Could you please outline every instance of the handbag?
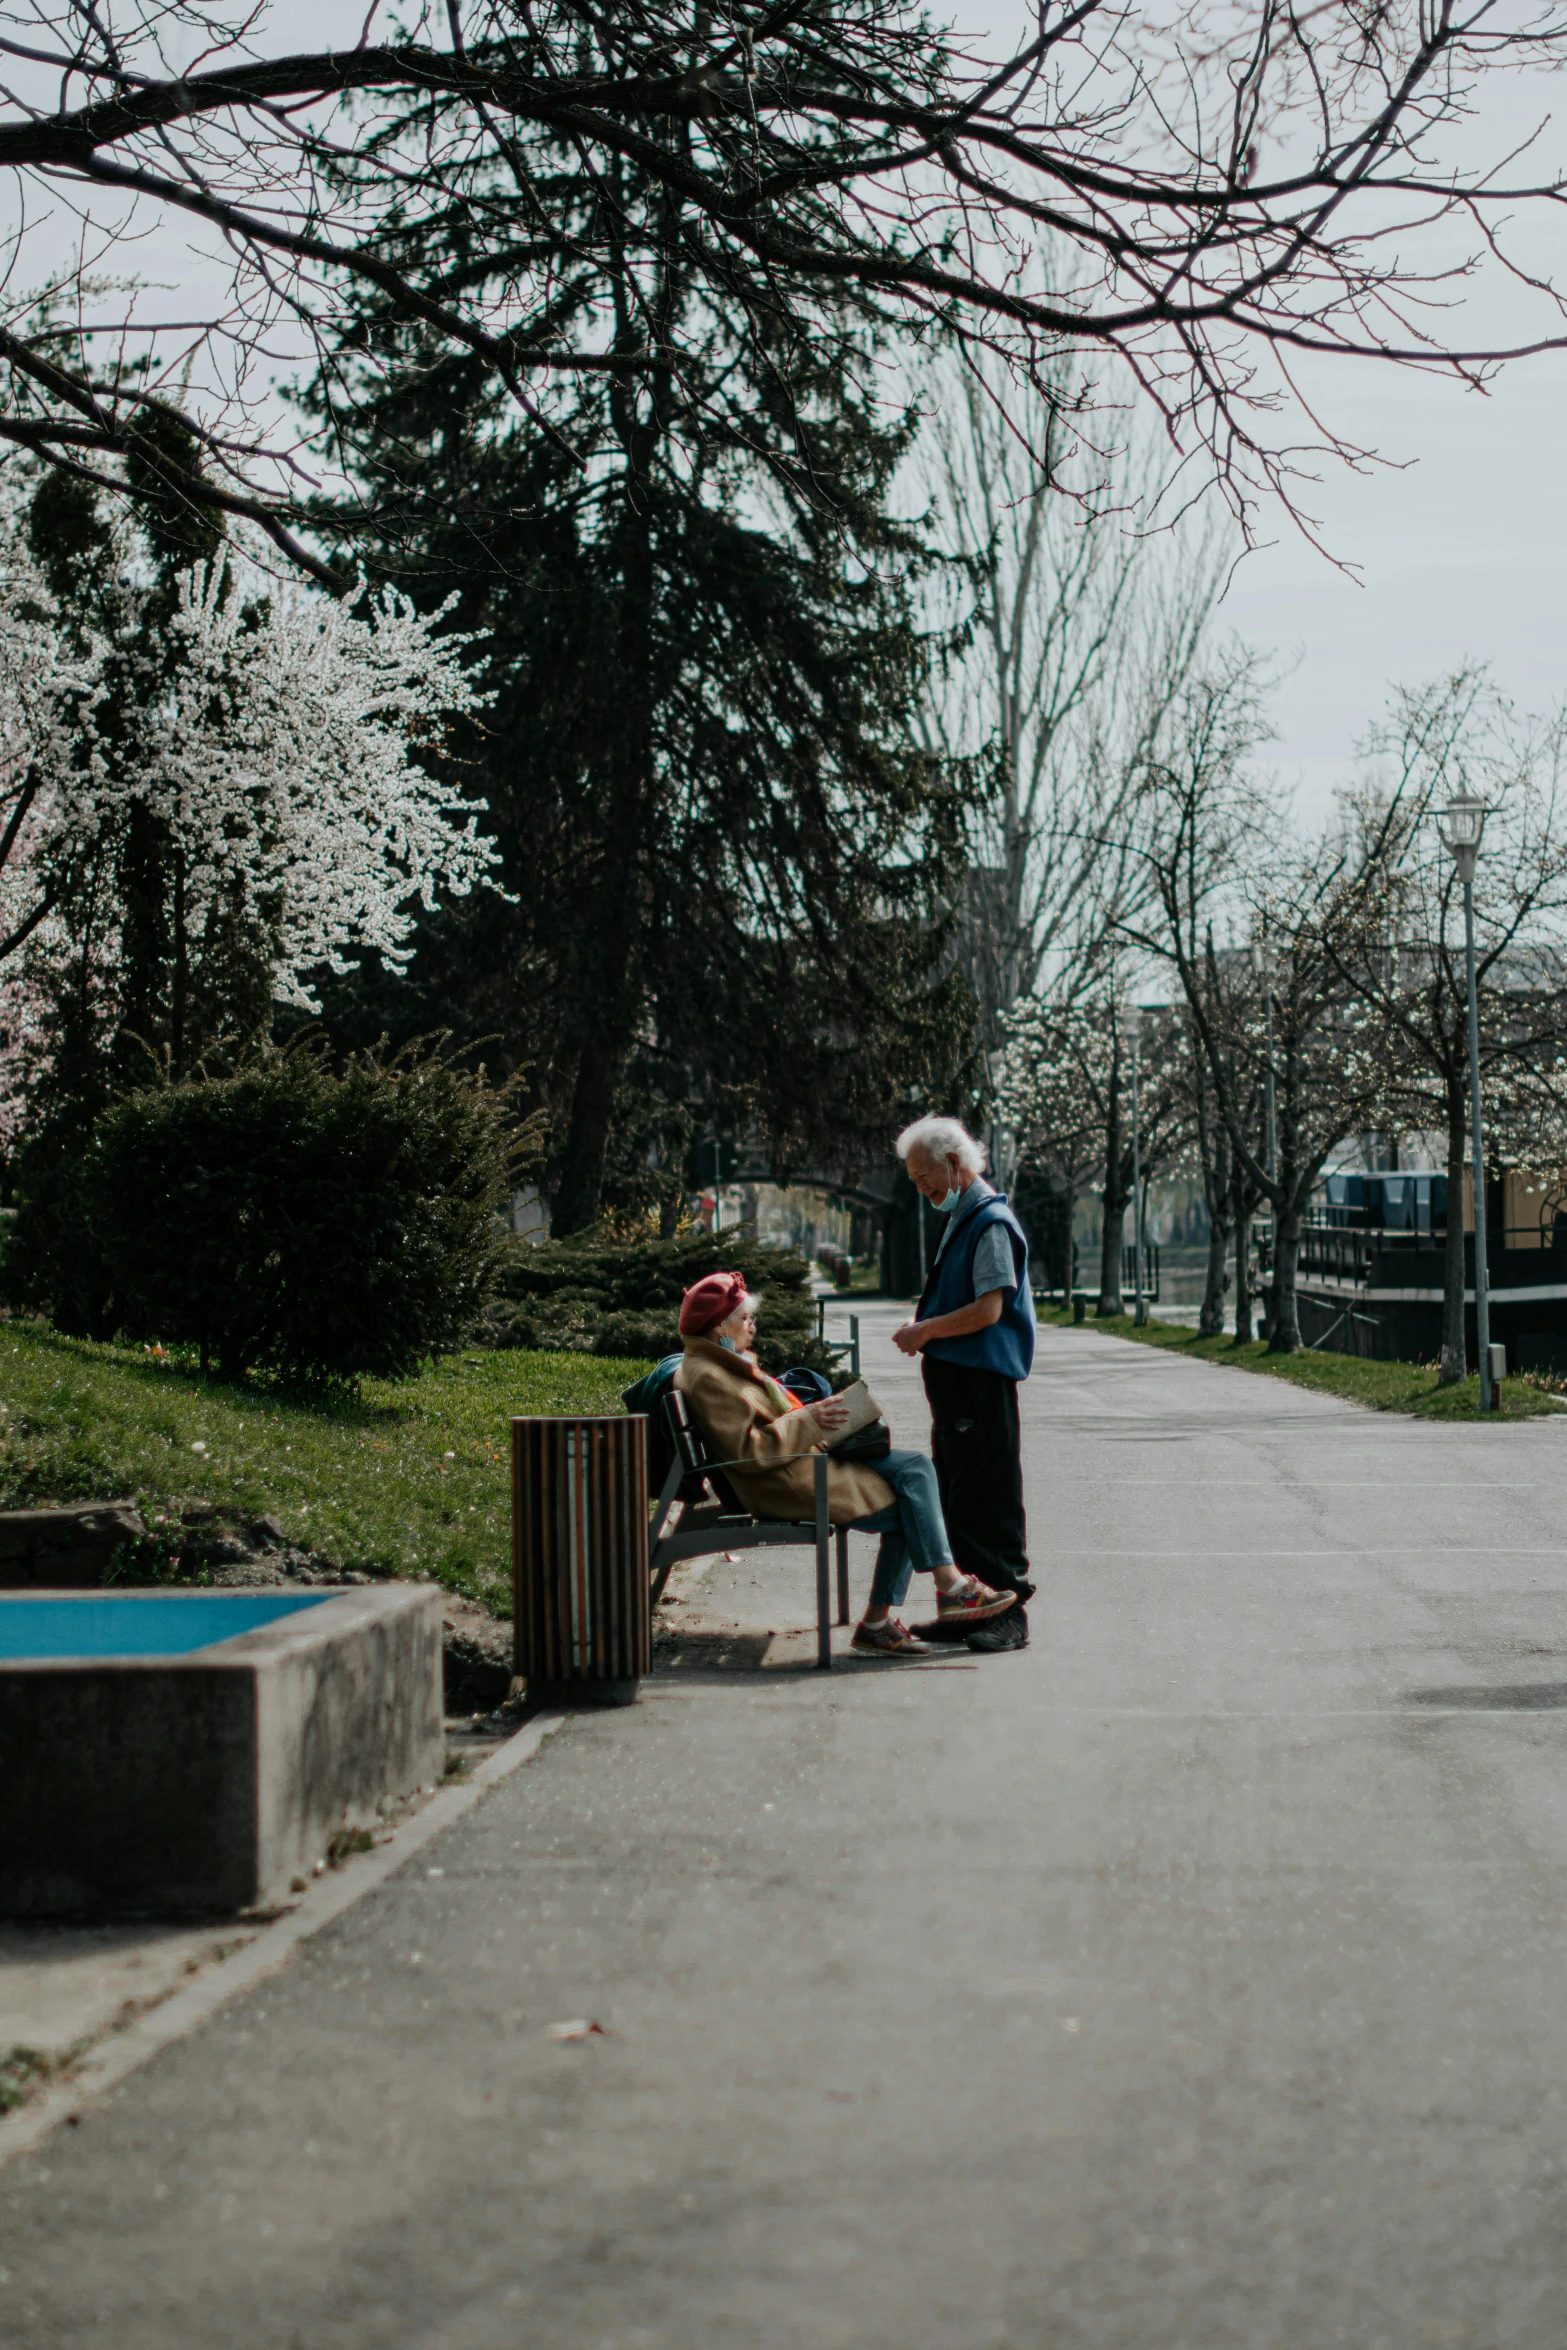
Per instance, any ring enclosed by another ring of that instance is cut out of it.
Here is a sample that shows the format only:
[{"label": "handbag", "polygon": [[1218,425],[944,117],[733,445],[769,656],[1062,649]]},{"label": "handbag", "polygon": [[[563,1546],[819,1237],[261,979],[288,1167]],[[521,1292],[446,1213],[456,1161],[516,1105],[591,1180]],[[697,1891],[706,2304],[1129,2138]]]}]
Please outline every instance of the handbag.
[{"label": "handbag", "polygon": [[884,1418],[878,1418],[829,1447],[829,1457],[834,1461],[873,1462],[885,1458],[892,1449],[890,1430]]}]

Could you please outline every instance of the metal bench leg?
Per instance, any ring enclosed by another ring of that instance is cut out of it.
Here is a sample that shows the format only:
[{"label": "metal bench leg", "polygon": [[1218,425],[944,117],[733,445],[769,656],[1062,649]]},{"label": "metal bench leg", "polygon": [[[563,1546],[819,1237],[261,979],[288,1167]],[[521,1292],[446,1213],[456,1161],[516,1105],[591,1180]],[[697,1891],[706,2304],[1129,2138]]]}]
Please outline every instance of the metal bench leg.
[{"label": "metal bench leg", "polygon": [[817,1664],[820,1669],[830,1669],[832,1661],[831,1648],[831,1607],[829,1553],[830,1528],[828,1514],[827,1483],[828,1468],[825,1453],[817,1453],[815,1460],[815,1516],[818,1642]]},{"label": "metal bench leg", "polygon": [[653,1555],[651,1572],[650,1609],[656,1610],[661,1600],[675,1560],[672,1556],[659,1565],[656,1550]]},{"label": "metal bench leg", "polygon": [[836,1535],[838,1619],[839,1625],[848,1625],[850,1618],[847,1537],[847,1528],[839,1528]]}]

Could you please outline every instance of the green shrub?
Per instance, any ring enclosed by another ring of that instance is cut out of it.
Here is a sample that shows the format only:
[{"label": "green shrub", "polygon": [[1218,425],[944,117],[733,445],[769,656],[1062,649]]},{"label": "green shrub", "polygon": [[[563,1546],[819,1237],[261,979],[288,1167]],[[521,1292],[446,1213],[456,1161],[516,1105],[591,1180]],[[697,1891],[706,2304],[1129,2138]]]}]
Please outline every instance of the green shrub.
[{"label": "green shrub", "polygon": [[11,1307],[46,1313],[57,1329],[71,1336],[108,1340],[115,1327],[112,1272],[89,1228],[84,1172],[91,1142],[91,1123],[54,1120],[24,1141],[15,1161],[16,1205],[10,1217],[3,1262],[4,1295]]},{"label": "green shrub", "polygon": [[113,1324],[130,1337],[194,1344],[231,1379],[258,1365],[297,1377],[408,1376],[422,1360],[458,1345],[482,1320],[515,1242],[494,1214],[509,1188],[515,1139],[503,1096],[429,1049],[415,1048],[388,1062],[362,1055],[339,1078],[308,1046],[269,1056],[228,1078],[144,1089],[117,1102],[97,1123],[83,1170],[88,1235],[113,1271]]},{"label": "green shrub", "polygon": [[807,1261],[792,1251],[766,1248],[739,1235],[698,1234],[671,1241],[628,1243],[584,1236],[523,1249],[504,1271],[501,1297],[490,1318],[487,1335],[498,1345],[621,1356],[658,1356],[679,1349],[678,1319],[683,1291],[714,1270],[737,1271],[761,1300],[757,1353],[766,1368],[776,1371],[797,1363],[827,1370],[832,1364],[817,1340]]}]

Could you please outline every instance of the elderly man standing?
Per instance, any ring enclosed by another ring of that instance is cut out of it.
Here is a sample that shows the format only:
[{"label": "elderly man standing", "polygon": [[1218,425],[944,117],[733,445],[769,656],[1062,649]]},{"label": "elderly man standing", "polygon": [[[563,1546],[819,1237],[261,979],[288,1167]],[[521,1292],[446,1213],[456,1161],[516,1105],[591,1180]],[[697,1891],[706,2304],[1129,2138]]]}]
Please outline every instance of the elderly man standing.
[{"label": "elderly man standing", "polygon": [[918,1192],[949,1219],[913,1319],[894,1332],[895,1342],[905,1354],[922,1356],[922,1376],[932,1415],[932,1451],[949,1535],[958,1564],[993,1588],[1017,1593],[1017,1607],[966,1635],[972,1649],[1001,1650],[1028,1645],[1026,1603],[1032,1597],[1022,1484],[1018,1385],[1032,1370],[1036,1331],[1024,1234],[1005,1198],[983,1178],[984,1149],[956,1119],[934,1116],[917,1121],[900,1134],[895,1148]]}]

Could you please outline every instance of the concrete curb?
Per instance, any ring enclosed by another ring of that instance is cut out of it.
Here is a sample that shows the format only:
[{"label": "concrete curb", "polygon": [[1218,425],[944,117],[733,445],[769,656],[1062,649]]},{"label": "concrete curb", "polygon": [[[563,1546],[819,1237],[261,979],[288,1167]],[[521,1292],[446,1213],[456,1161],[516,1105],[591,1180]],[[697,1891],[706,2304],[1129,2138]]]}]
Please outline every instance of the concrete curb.
[{"label": "concrete curb", "polygon": [[70,2077],[0,2123],[0,2168],[33,2148],[90,2102],[103,2096],[162,2049],[204,2023],[228,2001],[283,1966],[299,1944],[385,1882],[413,1856],[476,1805],[485,1792],[537,1753],[543,1742],[571,1717],[564,1712],[540,1713],[476,1767],[468,1780],[439,1789],[421,1811],[398,1827],[374,1852],[354,1859],[341,1872],[317,1881],[292,1909],[219,1964],[118,2033],[97,2044]]}]

